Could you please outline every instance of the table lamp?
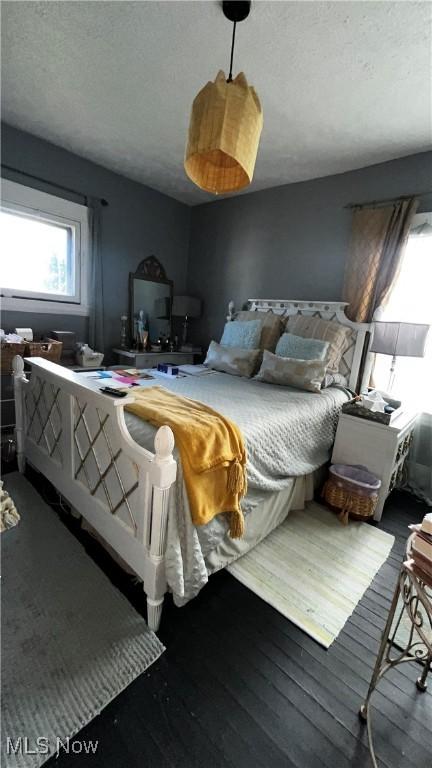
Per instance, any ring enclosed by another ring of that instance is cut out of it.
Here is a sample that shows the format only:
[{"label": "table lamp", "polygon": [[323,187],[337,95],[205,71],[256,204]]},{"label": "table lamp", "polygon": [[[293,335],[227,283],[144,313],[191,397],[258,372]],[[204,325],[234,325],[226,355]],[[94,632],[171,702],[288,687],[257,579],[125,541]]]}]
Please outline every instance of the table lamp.
[{"label": "table lamp", "polygon": [[392,358],[389,381],[389,391],[391,391],[394,382],[396,362],[397,356],[403,356],[424,357],[427,336],[430,326],[426,324],[417,324],[413,323],[376,321],[374,324],[374,332],[370,352],[373,352],[392,356]]},{"label": "table lamp", "polygon": [[182,345],[186,345],[187,341],[188,323],[188,318],[196,318],[200,316],[201,312],[201,300],[190,296],[174,296],[172,308],[172,316],[184,317],[182,337]]}]

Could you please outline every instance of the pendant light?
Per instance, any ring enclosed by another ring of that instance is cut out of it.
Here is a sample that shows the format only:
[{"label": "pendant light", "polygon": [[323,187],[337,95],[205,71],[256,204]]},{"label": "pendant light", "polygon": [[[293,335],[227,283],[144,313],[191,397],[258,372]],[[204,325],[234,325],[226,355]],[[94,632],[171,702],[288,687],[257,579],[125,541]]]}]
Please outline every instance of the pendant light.
[{"label": "pendant light", "polygon": [[236,27],[237,23],[248,17],[250,9],[251,2],[222,2],[224,15],[233,23],[233,28],[229,75],[227,80],[223,71],[219,71],[214,82],[208,82],[196,97],[193,103],[184,165],[187,175],[201,189],[217,194],[232,192],[243,188],[250,184],[252,180],[263,122],[262,108],[254,88],[249,85],[242,71],[233,79],[232,72]]}]

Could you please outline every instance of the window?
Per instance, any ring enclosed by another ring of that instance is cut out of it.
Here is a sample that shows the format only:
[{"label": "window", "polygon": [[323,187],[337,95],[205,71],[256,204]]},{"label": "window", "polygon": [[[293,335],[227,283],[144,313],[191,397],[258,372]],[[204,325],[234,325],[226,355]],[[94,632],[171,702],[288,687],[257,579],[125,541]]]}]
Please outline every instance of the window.
[{"label": "window", "polygon": [[6,180],[2,188],[2,201],[0,213],[0,223],[2,254],[1,289],[3,309],[38,312],[61,312],[69,314],[87,314],[88,236],[88,211],[86,207]]},{"label": "window", "polygon": [[[401,321],[423,323],[432,325],[432,305],[430,291],[432,283],[432,212],[415,215],[401,265],[400,271],[385,307],[379,309],[375,315],[376,320]],[[432,413],[432,331],[430,329],[424,358],[404,357],[397,358],[393,391],[407,406],[426,413]],[[377,386],[385,391],[388,384],[391,361],[391,357],[377,354],[374,372],[374,379]]]}]

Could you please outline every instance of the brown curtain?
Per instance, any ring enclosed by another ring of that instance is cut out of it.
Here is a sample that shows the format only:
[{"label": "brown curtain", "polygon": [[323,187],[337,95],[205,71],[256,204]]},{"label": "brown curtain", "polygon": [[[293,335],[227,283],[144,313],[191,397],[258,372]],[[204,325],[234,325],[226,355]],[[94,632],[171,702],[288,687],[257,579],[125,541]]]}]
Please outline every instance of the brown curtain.
[{"label": "brown curtain", "polygon": [[417,199],[412,198],[405,200],[400,200],[389,206],[354,209],[349,254],[346,266],[343,295],[345,301],[349,302],[347,314],[351,320],[359,322],[371,322],[376,308],[384,303],[398,273],[400,267],[403,250],[418,203]]}]

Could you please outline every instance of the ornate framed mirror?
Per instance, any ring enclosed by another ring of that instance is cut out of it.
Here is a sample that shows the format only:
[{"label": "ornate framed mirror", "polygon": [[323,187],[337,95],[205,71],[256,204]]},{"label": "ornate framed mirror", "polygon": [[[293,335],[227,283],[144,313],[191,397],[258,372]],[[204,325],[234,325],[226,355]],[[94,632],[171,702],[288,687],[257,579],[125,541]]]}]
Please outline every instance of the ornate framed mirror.
[{"label": "ornate framed mirror", "polygon": [[138,266],[136,272],[129,274],[129,328],[132,345],[140,343],[140,329],[148,333],[146,344],[156,345],[159,339],[163,340],[171,338],[171,318],[173,283],[167,277],[163,267],[156,257],[152,255],[141,261]]}]

